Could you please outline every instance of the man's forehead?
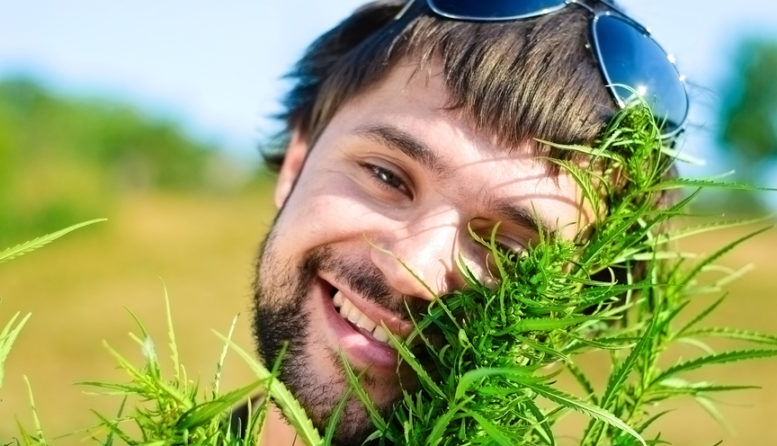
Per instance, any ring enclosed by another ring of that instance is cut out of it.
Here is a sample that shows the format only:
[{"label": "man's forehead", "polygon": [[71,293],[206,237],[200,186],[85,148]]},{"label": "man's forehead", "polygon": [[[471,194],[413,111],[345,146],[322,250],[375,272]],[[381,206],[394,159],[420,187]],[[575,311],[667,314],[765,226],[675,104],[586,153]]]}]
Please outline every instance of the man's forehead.
[{"label": "man's forehead", "polygon": [[434,124],[436,129],[443,129],[447,123],[449,132],[459,144],[467,144],[471,141],[478,141],[517,158],[532,159],[539,163],[546,163],[543,159],[537,156],[536,145],[531,138],[518,141],[509,141],[499,137],[497,130],[482,123],[465,108],[455,103],[445,82],[445,74],[438,62],[422,62],[411,59],[405,59],[399,63],[380,81],[345,103],[341,109],[335,116],[344,112],[348,115],[354,133],[382,133],[386,139],[392,138],[393,129],[403,129],[416,134],[416,138],[423,139],[430,129],[428,125]]}]

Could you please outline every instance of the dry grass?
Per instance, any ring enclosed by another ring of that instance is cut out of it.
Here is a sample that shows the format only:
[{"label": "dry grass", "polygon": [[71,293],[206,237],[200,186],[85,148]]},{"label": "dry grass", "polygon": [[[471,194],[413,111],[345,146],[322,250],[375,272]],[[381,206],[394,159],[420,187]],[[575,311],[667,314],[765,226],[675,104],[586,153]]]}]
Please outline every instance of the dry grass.
[{"label": "dry grass", "polygon": [[[74,384],[80,380],[123,380],[101,343],[103,339],[131,358],[139,358],[139,352],[126,333],[137,330],[125,308],[137,314],[161,343],[165,339],[163,300],[165,286],[170,295],[182,359],[190,375],[209,381],[221,346],[210,330],[226,331],[234,315],[241,313],[235,340],[246,347],[252,347],[249,323],[250,288],[256,246],[272,220],[272,209],[268,193],[257,191],[238,196],[203,197],[139,196],[123,201],[109,222],[80,231],[34,254],[0,266],[0,322],[17,310],[34,313],[8,360],[4,387],[0,392],[0,445],[12,440],[16,432],[15,417],[29,426],[31,421],[22,374],[30,377],[44,428],[50,437],[89,426],[96,421],[89,408],[112,412],[119,402],[108,397],[83,394],[85,389]],[[743,366],[718,367],[709,379],[728,384],[760,384],[764,389],[723,396],[721,409],[737,433],[729,434],[693,403],[682,404],[663,426],[667,438],[677,445],[710,445],[721,439],[730,446],[777,443],[777,424],[772,421],[777,408],[777,361],[766,361]],[[777,332],[777,281],[773,249],[777,244],[777,231],[752,240],[726,258],[728,265],[757,264],[756,269],[731,287],[732,296],[714,318],[725,325]],[[247,382],[250,374],[235,358],[227,363],[225,390]],[[727,234],[700,237],[689,243],[690,250],[711,251]],[[76,435],[53,442],[58,445],[82,444],[83,436]]]}]

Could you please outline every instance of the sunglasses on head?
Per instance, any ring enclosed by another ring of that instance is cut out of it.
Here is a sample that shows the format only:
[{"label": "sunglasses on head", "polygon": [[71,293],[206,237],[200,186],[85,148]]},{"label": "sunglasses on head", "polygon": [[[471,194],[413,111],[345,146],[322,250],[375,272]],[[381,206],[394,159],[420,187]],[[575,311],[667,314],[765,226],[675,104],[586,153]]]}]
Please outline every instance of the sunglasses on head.
[{"label": "sunglasses on head", "polygon": [[[576,5],[585,9],[592,14],[590,33],[591,46],[608,89],[619,107],[623,108],[639,96],[650,106],[660,125],[663,137],[671,137],[681,132],[688,114],[689,101],[683,77],[679,73],[672,59],[660,45],[651,37],[650,32],[607,0],[598,0],[586,3],[582,0],[425,0],[427,5],[435,14],[450,19],[468,21],[502,21],[526,19],[548,14],[570,5]],[[419,0],[411,0],[407,7]]]}]

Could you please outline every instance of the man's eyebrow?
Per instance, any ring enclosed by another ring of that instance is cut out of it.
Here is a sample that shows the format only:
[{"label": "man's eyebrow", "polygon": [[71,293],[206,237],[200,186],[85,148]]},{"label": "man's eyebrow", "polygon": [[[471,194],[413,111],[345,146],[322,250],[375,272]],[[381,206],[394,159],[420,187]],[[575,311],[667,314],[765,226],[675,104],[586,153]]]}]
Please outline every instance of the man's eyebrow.
[{"label": "man's eyebrow", "polygon": [[520,205],[507,201],[499,201],[495,203],[497,212],[512,223],[529,229],[536,234],[544,234],[549,237],[555,237],[557,230],[550,222],[543,220],[533,208]]},{"label": "man's eyebrow", "polygon": [[409,157],[424,165],[431,170],[438,172],[442,172],[444,168],[443,164],[437,154],[429,148],[427,144],[410,134],[402,130],[392,126],[383,124],[357,128],[356,134],[375,141],[390,148],[398,150],[402,152]]}]

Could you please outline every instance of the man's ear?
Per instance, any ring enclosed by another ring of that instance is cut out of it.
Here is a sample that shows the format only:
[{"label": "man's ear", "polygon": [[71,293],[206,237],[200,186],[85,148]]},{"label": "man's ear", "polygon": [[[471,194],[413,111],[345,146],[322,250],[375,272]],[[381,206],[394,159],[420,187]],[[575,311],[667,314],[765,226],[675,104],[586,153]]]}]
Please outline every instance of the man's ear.
[{"label": "man's ear", "polygon": [[294,130],[291,135],[281,168],[280,168],[275,190],[275,201],[276,207],[280,208],[287,198],[302,168],[308,149],[307,141],[303,138],[299,130]]}]

